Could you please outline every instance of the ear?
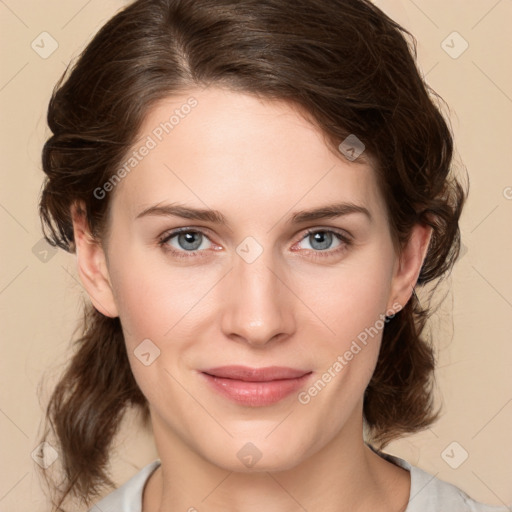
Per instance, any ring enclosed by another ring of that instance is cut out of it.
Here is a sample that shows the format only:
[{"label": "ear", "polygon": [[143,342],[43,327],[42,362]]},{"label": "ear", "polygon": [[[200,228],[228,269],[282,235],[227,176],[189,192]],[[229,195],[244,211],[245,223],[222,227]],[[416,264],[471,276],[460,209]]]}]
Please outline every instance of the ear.
[{"label": "ear", "polygon": [[71,209],[78,270],[81,281],[89,296],[94,307],[101,313],[106,316],[114,318],[118,316],[117,306],[116,306],[107,267],[105,254],[101,243],[91,235],[90,230],[83,205],[75,203]]},{"label": "ear", "polygon": [[427,253],[432,233],[432,227],[422,224],[415,224],[411,232],[409,240],[403,247],[399,258],[395,266],[390,295],[391,304],[388,304],[388,309],[391,309],[392,303],[398,303],[403,308],[409,300],[412,294],[420,273],[425,258]]}]

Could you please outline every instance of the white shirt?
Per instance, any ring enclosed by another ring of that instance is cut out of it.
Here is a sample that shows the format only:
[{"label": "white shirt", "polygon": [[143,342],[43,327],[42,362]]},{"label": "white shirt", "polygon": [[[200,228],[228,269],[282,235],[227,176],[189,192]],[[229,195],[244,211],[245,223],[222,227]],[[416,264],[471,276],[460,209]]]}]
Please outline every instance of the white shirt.
[{"label": "white shirt", "polygon": [[[512,508],[487,505],[474,501],[464,492],[452,484],[443,481],[400,458],[383,452],[378,452],[378,454],[389,461],[394,463],[410,472],[411,480],[410,496],[406,512],[510,512]],[[153,472],[159,467],[161,462],[157,459],[144,467],[128,481],[104,498],[91,508],[88,512],[142,512],[142,495],[145,483]]]}]

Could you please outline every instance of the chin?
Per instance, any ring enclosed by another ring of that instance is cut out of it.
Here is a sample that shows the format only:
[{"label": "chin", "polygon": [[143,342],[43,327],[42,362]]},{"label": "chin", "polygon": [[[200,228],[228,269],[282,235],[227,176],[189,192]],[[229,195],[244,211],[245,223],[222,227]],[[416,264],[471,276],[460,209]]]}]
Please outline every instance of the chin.
[{"label": "chin", "polygon": [[247,440],[239,441],[231,439],[228,443],[216,445],[222,449],[213,451],[209,450],[203,453],[203,457],[216,466],[228,471],[240,473],[253,473],[286,471],[292,469],[301,463],[305,456],[303,444],[297,442],[290,444],[288,437],[288,442],[279,439],[275,443],[265,439],[250,441]]}]

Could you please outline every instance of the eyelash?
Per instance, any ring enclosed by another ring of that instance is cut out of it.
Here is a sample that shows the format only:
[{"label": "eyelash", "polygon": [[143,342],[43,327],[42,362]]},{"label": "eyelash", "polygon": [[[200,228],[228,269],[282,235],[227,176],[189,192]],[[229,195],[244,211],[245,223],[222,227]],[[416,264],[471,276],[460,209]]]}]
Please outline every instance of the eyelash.
[{"label": "eyelash", "polygon": [[[167,243],[176,236],[182,233],[199,233],[209,239],[208,235],[203,231],[199,229],[185,228],[180,228],[164,234],[158,239],[158,245],[165,251],[171,253],[174,257],[181,258],[205,257],[206,255],[200,254],[207,252],[204,250],[186,251],[182,251],[171,248]],[[338,248],[331,250],[316,251],[312,249],[307,252],[313,252],[315,258],[321,258],[330,257],[337,255],[351,246],[352,242],[350,237],[337,231],[330,229],[325,229],[317,228],[315,229],[309,229],[296,243],[301,242],[309,236],[318,233],[331,233],[342,243]]]}]

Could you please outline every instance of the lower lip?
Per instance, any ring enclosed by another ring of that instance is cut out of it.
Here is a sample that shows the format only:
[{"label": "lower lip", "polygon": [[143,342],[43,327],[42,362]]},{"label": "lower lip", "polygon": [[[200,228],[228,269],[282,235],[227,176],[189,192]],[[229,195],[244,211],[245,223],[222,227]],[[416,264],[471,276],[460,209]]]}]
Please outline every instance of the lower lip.
[{"label": "lower lip", "polygon": [[215,391],[241,405],[256,407],[271,405],[276,403],[302,388],[311,375],[311,372],[299,378],[256,382],[251,382],[225,378],[216,377],[205,373],[202,374]]}]

